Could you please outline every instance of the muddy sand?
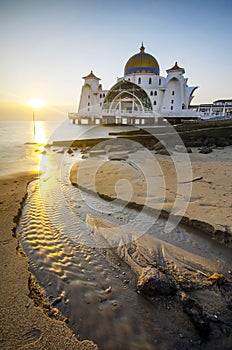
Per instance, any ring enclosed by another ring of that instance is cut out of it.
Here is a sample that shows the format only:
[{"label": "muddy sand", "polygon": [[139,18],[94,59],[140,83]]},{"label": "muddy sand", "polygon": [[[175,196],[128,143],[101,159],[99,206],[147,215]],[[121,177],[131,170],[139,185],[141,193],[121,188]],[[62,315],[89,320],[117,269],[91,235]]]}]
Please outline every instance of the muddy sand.
[{"label": "muddy sand", "polygon": [[1,189],[0,198],[0,219],[1,224],[0,253],[1,257],[0,272],[1,289],[0,296],[1,317],[0,326],[0,348],[5,350],[22,349],[63,349],[97,349],[97,346],[90,341],[79,341],[67,326],[65,318],[54,308],[47,302],[44,291],[39,287],[29,270],[29,265],[28,261],[20,247],[18,241],[13,232],[20,210],[22,201],[25,196],[28,182],[37,177],[37,174],[25,173],[2,178],[0,180]]}]

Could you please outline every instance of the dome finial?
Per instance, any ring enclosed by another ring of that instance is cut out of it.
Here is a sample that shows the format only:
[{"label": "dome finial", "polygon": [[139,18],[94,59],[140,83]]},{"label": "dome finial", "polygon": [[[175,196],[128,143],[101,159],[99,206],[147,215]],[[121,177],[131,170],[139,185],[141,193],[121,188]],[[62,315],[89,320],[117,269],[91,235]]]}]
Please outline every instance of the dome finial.
[{"label": "dome finial", "polygon": [[145,48],[143,44],[143,41],[142,44],[140,48],[140,52],[144,52]]}]

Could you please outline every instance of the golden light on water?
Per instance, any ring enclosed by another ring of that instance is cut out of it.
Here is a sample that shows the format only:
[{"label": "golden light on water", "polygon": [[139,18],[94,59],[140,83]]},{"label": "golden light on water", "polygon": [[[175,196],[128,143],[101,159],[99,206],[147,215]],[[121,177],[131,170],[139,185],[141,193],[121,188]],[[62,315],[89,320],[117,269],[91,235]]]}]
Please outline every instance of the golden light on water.
[{"label": "golden light on water", "polygon": [[44,123],[41,121],[35,121],[35,137],[34,139],[36,143],[45,144],[46,144],[47,140],[46,134],[45,132]]}]

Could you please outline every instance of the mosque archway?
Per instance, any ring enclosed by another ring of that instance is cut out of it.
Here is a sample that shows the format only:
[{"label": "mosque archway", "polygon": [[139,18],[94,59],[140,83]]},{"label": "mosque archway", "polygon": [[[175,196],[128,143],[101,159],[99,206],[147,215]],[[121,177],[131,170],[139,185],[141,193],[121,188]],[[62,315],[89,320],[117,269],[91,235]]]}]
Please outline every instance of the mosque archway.
[{"label": "mosque archway", "polygon": [[121,80],[110,89],[105,98],[103,104],[103,110],[107,113],[113,113],[117,111],[120,112],[124,111],[129,113],[138,112],[152,112],[152,106],[151,101],[149,97],[145,91],[139,86],[129,81]]}]

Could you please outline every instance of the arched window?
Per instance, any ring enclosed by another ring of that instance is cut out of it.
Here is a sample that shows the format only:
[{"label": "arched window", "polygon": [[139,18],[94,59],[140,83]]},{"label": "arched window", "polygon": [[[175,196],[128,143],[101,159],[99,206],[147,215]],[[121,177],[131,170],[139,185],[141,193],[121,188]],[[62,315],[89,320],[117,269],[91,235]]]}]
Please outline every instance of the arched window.
[{"label": "arched window", "polygon": [[159,79],[159,85],[161,85],[161,79]]},{"label": "arched window", "polygon": [[102,94],[100,94],[100,98],[102,98]]},{"label": "arched window", "polygon": [[152,78],[149,78],[149,84],[152,84]]},{"label": "arched window", "polygon": [[171,100],[171,104],[175,103],[174,102],[174,100]]},{"label": "arched window", "polygon": [[173,110],[173,106],[171,106],[171,110]]},{"label": "arched window", "polygon": [[150,94],[150,96],[153,96],[153,91],[151,91]]},{"label": "arched window", "polygon": [[154,95],[157,96],[157,91],[154,91]]},{"label": "arched window", "polygon": [[185,109],[185,104],[182,104],[182,109]]},{"label": "arched window", "polygon": [[138,80],[138,84],[141,84],[141,78],[139,76]]},{"label": "arched window", "polygon": [[153,104],[156,105],[157,103],[155,100]]},{"label": "arched window", "polygon": [[175,95],[175,91],[172,91],[172,95],[174,96]]},{"label": "arched window", "polygon": [[103,98],[105,98],[105,94],[103,94]]}]

